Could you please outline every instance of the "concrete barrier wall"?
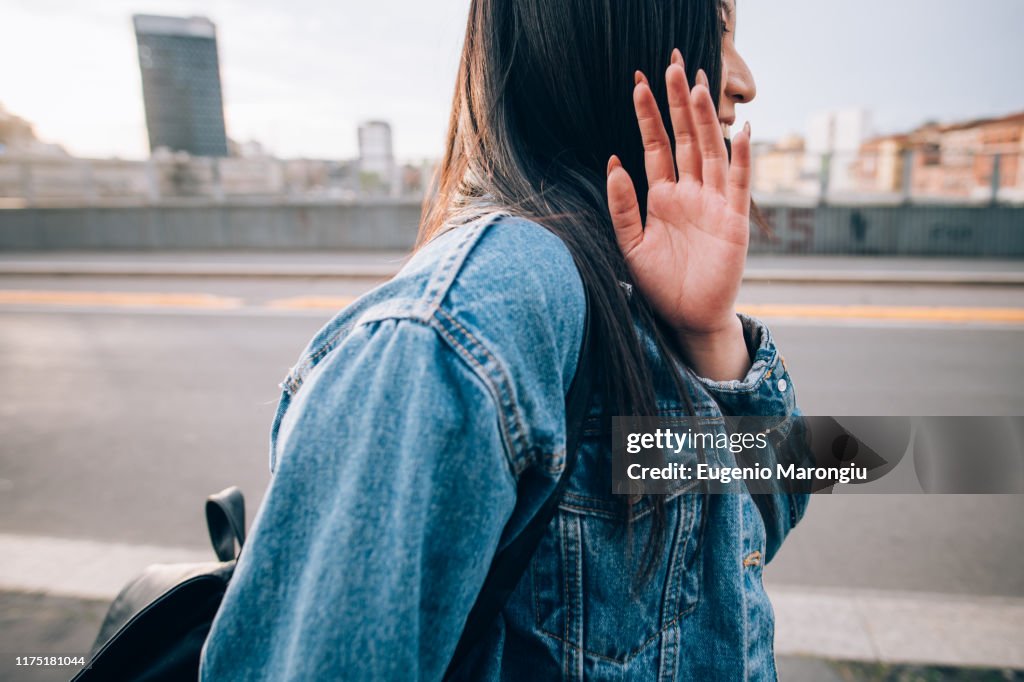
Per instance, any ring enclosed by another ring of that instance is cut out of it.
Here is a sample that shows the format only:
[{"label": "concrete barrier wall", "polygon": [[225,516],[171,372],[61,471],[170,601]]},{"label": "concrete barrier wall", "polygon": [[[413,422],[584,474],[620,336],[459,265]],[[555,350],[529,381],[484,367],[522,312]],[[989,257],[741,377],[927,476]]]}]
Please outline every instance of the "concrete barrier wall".
[{"label": "concrete barrier wall", "polygon": [[127,207],[42,208],[0,209],[0,250],[200,250],[233,249],[273,250],[280,249],[408,249],[414,242],[420,215],[420,202],[389,202],[342,204],[245,204],[159,205]]},{"label": "concrete barrier wall", "polygon": [[948,206],[926,205],[872,206],[829,206],[793,207],[770,206],[763,209],[769,232],[752,228],[751,251],[756,253],[918,255],[952,255],[998,257],[1024,257],[1024,207],[996,206]]},{"label": "concrete barrier wall", "polygon": [[[171,205],[66,208],[46,207],[0,209],[0,250],[86,250],[347,249],[407,249],[413,245],[420,216],[419,201],[383,201],[370,203],[294,204],[290,203]],[[752,228],[752,253],[922,255],[954,255],[1000,257],[1024,257],[1024,207],[996,206],[977,207],[912,205],[890,206],[763,206],[770,232]]]}]

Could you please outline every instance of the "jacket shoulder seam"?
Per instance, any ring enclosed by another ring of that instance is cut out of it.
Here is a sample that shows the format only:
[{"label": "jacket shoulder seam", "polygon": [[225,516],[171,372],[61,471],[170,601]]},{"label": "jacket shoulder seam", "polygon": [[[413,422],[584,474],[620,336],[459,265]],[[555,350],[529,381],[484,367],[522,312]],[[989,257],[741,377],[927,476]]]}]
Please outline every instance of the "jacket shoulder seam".
[{"label": "jacket shoulder seam", "polygon": [[494,212],[486,215],[464,227],[465,233],[455,246],[442,257],[438,266],[431,274],[424,292],[415,298],[401,298],[382,301],[365,309],[356,319],[340,327],[316,348],[301,358],[281,383],[280,387],[293,396],[300,388],[306,375],[347,336],[361,325],[386,319],[413,319],[428,324],[431,317],[441,306],[450,288],[470,251],[489,226],[509,214],[502,212]]},{"label": "jacket shoulder seam", "polygon": [[531,464],[530,449],[522,415],[514,396],[513,385],[507,369],[495,353],[490,350],[485,343],[472,333],[445,309],[438,307],[431,318],[431,324],[451,348],[486,385],[497,410],[502,437],[511,468],[516,478]]}]

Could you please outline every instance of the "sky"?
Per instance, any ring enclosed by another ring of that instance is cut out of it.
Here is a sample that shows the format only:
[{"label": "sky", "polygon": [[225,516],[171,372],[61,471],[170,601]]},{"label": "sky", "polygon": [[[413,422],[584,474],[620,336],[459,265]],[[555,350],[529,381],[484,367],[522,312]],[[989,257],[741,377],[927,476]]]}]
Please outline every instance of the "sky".
[{"label": "sky", "polygon": [[[396,157],[408,160],[437,157],[441,152],[469,0],[100,0],[4,0],[0,28],[0,104],[35,124],[37,135],[82,157],[144,158],[148,153],[137,52],[130,16],[135,13],[207,16],[217,24],[228,136],[239,141],[256,140],[281,157],[346,158],[357,155],[356,127],[365,119],[386,119],[392,124]],[[751,121],[755,142],[803,132],[812,114],[857,107],[870,110],[876,133],[900,132],[930,120],[953,121],[1024,110],[1021,67],[1024,63],[1024,0],[738,0],[737,45],[753,71],[759,89],[756,101],[738,109],[738,118]]]}]

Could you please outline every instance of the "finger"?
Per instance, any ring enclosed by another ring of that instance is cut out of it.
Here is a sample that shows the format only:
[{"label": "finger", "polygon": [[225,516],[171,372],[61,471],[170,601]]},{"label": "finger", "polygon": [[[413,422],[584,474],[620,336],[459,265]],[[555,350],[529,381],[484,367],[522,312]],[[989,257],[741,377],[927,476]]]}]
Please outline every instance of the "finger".
[{"label": "finger", "polygon": [[645,165],[649,187],[662,182],[676,182],[675,169],[669,140],[660,111],[648,82],[641,72],[637,71],[634,92],[634,105],[645,152]]},{"label": "finger", "polygon": [[670,114],[676,146],[676,161],[680,182],[684,177],[701,181],[701,160],[700,151],[694,136],[694,125],[691,104],[690,92],[681,55],[678,50],[673,50],[673,62],[668,68],[666,76]]},{"label": "finger", "polygon": [[643,229],[637,197],[633,183],[628,173],[622,166],[617,156],[612,156],[609,161],[607,183],[609,209],[617,242],[624,256],[628,256],[643,241]]},{"label": "finger", "polygon": [[694,118],[702,162],[702,179],[704,184],[720,191],[725,191],[728,162],[728,158],[721,127],[710,92],[707,86],[706,77],[695,87],[691,94],[691,100],[693,104]]},{"label": "finger", "polygon": [[728,173],[728,180],[727,199],[730,206],[734,211],[742,215],[749,215],[750,208],[751,162],[750,124],[746,123],[742,131],[732,140],[732,159]]}]

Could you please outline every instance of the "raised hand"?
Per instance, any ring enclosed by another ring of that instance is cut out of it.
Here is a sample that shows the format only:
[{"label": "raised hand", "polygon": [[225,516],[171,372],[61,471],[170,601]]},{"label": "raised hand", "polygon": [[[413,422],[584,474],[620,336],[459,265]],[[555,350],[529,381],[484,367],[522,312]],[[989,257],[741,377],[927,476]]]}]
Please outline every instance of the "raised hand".
[{"label": "raised hand", "polygon": [[692,92],[689,88],[680,52],[675,50],[666,74],[671,122],[676,144],[675,158],[658,106],[646,78],[638,70],[633,98],[644,147],[648,192],[646,221],[642,221],[633,181],[614,155],[608,165],[608,203],[616,237],[635,283],[657,313],[675,330],[683,350],[689,355],[695,370],[715,379],[741,378],[750,364],[735,308],[746,260],[749,237],[750,185],[750,133],[748,124],[733,140],[731,166],[705,74],[701,71]]}]

